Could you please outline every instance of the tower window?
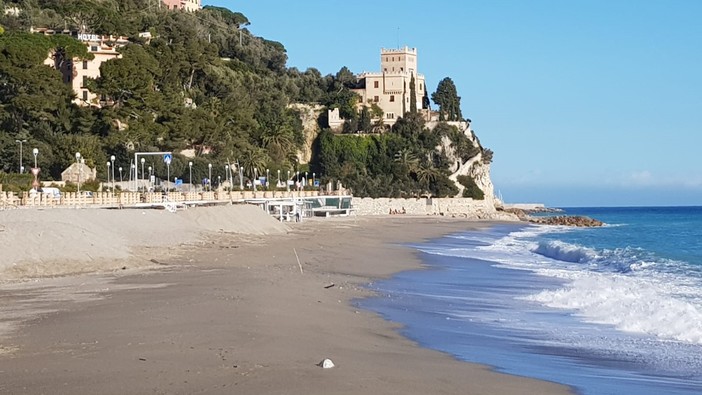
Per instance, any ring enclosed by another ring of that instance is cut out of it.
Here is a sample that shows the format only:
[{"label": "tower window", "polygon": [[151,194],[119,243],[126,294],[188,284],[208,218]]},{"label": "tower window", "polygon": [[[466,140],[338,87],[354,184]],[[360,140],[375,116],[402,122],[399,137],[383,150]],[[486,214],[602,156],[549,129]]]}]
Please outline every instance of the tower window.
[{"label": "tower window", "polygon": [[390,95],[390,99],[389,100],[390,102],[394,102],[395,101],[395,97],[394,95]]},{"label": "tower window", "polygon": [[82,63],[82,68],[84,69],[88,69],[88,61],[86,60],[85,59]]},{"label": "tower window", "polygon": [[374,88],[379,88],[379,81],[374,81]]},{"label": "tower window", "polygon": [[379,102],[379,96],[374,96],[374,102],[377,102],[375,103]]}]

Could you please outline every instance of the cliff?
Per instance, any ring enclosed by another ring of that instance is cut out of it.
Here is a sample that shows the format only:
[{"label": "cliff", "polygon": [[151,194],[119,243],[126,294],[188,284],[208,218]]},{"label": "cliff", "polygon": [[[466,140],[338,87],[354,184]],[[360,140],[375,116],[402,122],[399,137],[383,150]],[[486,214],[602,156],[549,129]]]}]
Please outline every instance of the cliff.
[{"label": "cliff", "polygon": [[[447,122],[449,125],[457,127],[471,142],[474,146],[479,148],[481,152],[464,162],[457,154],[451,140],[447,137],[442,137],[441,145],[437,148],[445,153],[452,164],[450,167],[452,173],[449,179],[453,181],[459,189],[459,196],[461,196],[465,187],[457,181],[458,176],[465,175],[473,178],[479,188],[484,192],[486,205],[490,206],[501,205],[501,202],[495,197],[493,184],[490,177],[490,164],[485,160],[482,147],[477,137],[470,127],[470,123],[466,122]],[[430,129],[434,129],[438,124],[435,120],[426,124]]]}]

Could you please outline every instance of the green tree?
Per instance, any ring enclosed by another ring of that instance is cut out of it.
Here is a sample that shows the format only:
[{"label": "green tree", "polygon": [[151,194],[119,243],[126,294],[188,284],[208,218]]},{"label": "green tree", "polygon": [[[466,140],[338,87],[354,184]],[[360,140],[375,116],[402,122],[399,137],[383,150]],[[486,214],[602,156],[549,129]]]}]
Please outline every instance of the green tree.
[{"label": "green tree", "polygon": [[460,98],[457,93],[456,87],[451,78],[447,77],[439,82],[436,92],[432,94],[431,98],[435,103],[439,105],[440,120],[444,121],[459,121],[463,120],[460,107]]},{"label": "green tree", "polygon": [[410,82],[410,113],[414,114],[415,113],[417,112],[416,93],[416,84],[414,76],[414,74],[412,74]]}]

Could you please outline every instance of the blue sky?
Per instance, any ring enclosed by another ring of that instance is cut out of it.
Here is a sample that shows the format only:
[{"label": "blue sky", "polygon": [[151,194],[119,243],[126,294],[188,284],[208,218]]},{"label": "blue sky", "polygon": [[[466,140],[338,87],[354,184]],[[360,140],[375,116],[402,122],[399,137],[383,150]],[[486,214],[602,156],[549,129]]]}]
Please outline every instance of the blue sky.
[{"label": "blue sky", "polygon": [[418,71],[426,76],[427,86],[432,93],[441,79],[451,76],[457,87],[464,117],[470,118],[481,143],[495,152],[491,175],[496,188],[507,202],[540,202],[553,206],[702,205],[702,21],[702,1],[593,0],[473,1],[358,0],[353,2],[328,0],[204,0],[202,4],[222,6],[243,13],[252,22],[248,28],[256,35],[283,43],[288,51],[288,66],[303,70],[313,66],[324,74],[335,73],[344,65],[356,73],[379,70],[379,49],[406,45],[418,48]]}]

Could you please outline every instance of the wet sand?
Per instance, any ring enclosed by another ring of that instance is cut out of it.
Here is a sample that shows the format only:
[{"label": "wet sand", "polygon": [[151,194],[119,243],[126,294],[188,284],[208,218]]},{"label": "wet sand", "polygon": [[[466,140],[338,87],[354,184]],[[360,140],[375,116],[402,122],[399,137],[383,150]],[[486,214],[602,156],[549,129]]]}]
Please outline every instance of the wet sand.
[{"label": "wet sand", "polygon": [[[417,241],[487,224],[436,217],[391,216],[380,218],[334,218],[291,224],[288,234],[210,234],[207,239],[179,247],[179,252],[157,259],[156,267],[32,281],[0,287],[0,310],[16,315],[0,340],[0,392],[32,394],[196,394],[568,394],[569,389],[561,385],[496,373],[483,366],[457,361],[442,353],[422,348],[397,333],[398,326],[353,306],[353,299],[370,294],[364,286],[375,278],[387,277],[399,271],[418,268],[420,263],[411,250],[397,243]],[[327,370],[316,365],[327,357],[337,366]]]}]

